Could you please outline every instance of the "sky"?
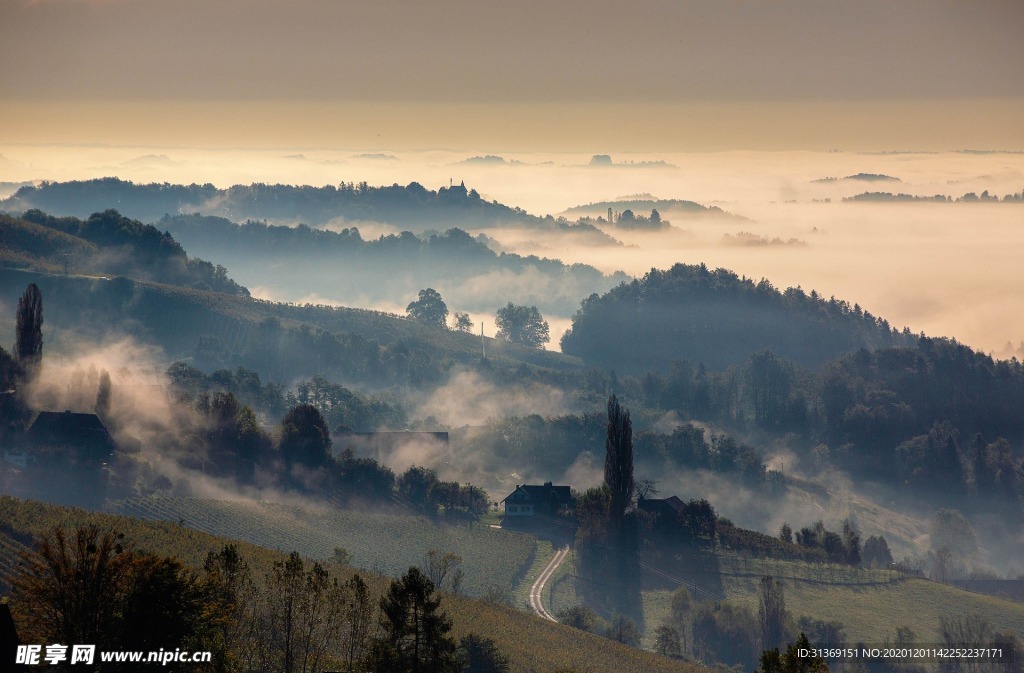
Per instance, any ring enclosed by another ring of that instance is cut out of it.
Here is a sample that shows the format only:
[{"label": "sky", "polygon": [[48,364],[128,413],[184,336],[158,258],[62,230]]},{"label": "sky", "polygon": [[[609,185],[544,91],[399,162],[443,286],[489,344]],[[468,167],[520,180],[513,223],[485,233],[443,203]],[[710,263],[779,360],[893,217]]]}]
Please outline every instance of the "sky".
[{"label": "sky", "polygon": [[1018,121],[1024,112],[1024,13],[1019,2],[864,1],[782,0],[771,2],[644,0],[630,3],[604,0],[437,1],[263,0],[0,0],[0,142],[329,147],[415,149],[488,146],[500,150],[586,151],[598,145],[616,151],[759,149],[894,149],[957,149],[965,147],[1024,149],[1024,131]]}]

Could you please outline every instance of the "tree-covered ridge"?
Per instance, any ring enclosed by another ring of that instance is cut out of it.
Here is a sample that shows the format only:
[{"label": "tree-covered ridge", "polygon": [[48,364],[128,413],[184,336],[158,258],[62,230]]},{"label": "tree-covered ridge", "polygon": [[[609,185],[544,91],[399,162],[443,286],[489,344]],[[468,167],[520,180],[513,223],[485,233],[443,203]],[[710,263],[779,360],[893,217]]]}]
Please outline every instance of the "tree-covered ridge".
[{"label": "tree-covered ridge", "polygon": [[16,266],[72,274],[123,276],[248,297],[248,290],[230,279],[225,268],[188,255],[182,247],[170,234],[138,221],[123,217],[115,209],[94,213],[84,220],[72,217],[55,217],[38,210],[29,210],[19,218],[0,215],[0,246],[4,260]]},{"label": "tree-covered ridge", "polygon": [[405,304],[424,288],[438,289],[452,310],[490,312],[507,301],[539,305],[541,311],[568,314],[577,306],[580,297],[610,288],[628,277],[621,273],[605,275],[591,266],[492,250],[483,236],[474,237],[457,227],[438,233],[416,235],[408,231],[365,240],[357,227],[332,231],[301,225],[290,227],[251,221],[238,225],[224,218],[193,214],[162,218],[156,226],[169,231],[192,252],[221,261],[251,285],[270,286],[286,296],[300,297],[315,293],[360,306],[378,301]]},{"label": "tree-covered ridge", "polygon": [[127,216],[154,222],[166,214],[200,212],[241,221],[252,218],[280,219],[291,222],[298,220],[317,225],[337,219],[383,222],[405,226],[441,227],[462,226],[482,227],[498,225],[523,226],[556,230],[585,230],[598,237],[612,241],[591,226],[576,227],[549,217],[543,218],[531,215],[521,209],[482,199],[476,191],[459,185],[430,190],[415,182],[408,185],[371,186],[364,182],[320,186],[255,183],[220,189],[211,184],[174,185],[166,183],[137,184],[116,178],[110,177],[84,181],[44,182],[37,186],[22,187],[12,196],[0,202],[0,208],[14,212],[37,208],[50,212],[82,217],[115,204]]},{"label": "tree-covered ridge", "polygon": [[[292,227],[251,220],[239,225],[224,218],[193,213],[189,215],[165,216],[158,222],[158,226],[169,231],[191,249],[222,247],[226,250],[256,256],[272,255],[278,257],[297,254],[315,259],[345,257],[352,261],[359,260],[376,263],[413,263],[463,274],[495,266],[514,271],[533,268],[543,273],[578,277],[580,281],[594,281],[604,276],[596,268],[583,264],[565,264],[559,260],[492,251],[482,237],[474,237],[459,228],[450,228],[443,232],[417,236],[409,231],[381,236],[376,239],[364,239],[356,226],[336,231],[312,228],[302,224]],[[623,274],[616,274],[617,279],[625,278]]]},{"label": "tree-covered ridge", "polygon": [[725,269],[710,270],[706,265],[676,265],[665,271],[653,270],[640,279],[621,284],[602,296],[594,294],[583,301],[561,343],[563,353],[579,356],[589,363],[623,372],[662,371],[676,360],[685,359],[718,369],[745,360],[749,355],[765,350],[813,368],[841,355],[862,348],[870,349],[910,344],[914,338],[908,331],[898,332],[888,322],[846,302],[794,288],[779,292],[767,279],[757,282]]}]

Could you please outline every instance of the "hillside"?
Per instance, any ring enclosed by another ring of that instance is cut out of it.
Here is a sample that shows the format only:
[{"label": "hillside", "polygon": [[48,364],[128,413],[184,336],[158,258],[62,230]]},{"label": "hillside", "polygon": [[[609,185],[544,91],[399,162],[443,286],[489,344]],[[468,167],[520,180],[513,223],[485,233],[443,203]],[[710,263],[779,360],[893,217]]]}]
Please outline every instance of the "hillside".
[{"label": "hillside", "polygon": [[[512,673],[554,673],[560,669],[600,673],[697,673],[708,669],[696,665],[678,662],[624,646],[606,639],[550,622],[500,604],[484,602],[446,594],[441,605],[453,619],[453,635],[458,638],[472,632],[493,639],[504,654],[509,657]],[[173,555],[198,570],[209,551],[218,551],[232,539],[215,536],[173,523],[93,513],[7,497],[0,497],[0,520],[8,523],[0,532],[0,568],[15,562],[17,542],[11,543],[12,536],[40,535],[56,525],[71,526],[90,523],[120,531],[142,548],[158,554]],[[264,576],[275,563],[286,559],[286,550],[274,551],[243,542],[236,543],[258,577]],[[384,580],[370,573],[368,577],[373,592],[378,595],[385,587]]]},{"label": "hillside", "polygon": [[225,268],[187,255],[183,247],[168,234],[148,225],[121,216],[117,211],[109,210],[94,213],[84,220],[71,217],[57,218],[32,209],[19,218],[0,214],[0,262],[3,266],[76,275],[117,275],[248,297],[248,290],[230,279]]},{"label": "hillside", "polygon": [[[130,336],[141,342],[157,346],[172,360],[190,357],[206,336],[204,348],[218,349],[226,360],[226,367],[245,366],[276,382],[300,376],[324,375],[339,380],[363,380],[382,386],[394,382],[426,383],[439,380],[445,368],[456,362],[477,363],[481,357],[481,337],[424,325],[415,321],[375,311],[320,306],[283,304],[232,295],[119,278],[82,278],[0,268],[0,300],[13,307],[28,283],[37,283],[44,297],[47,325],[55,330],[59,341],[64,333],[101,342]],[[557,370],[578,370],[579,360],[556,353],[486,338],[487,359],[496,366],[526,365]]]},{"label": "hillside", "polygon": [[407,231],[365,240],[356,226],[339,230],[314,229],[304,225],[293,227],[250,221],[240,225],[223,218],[195,214],[163,217],[155,226],[170,233],[192,253],[219,261],[250,286],[271,287],[276,296],[299,298],[315,294],[339,300],[348,305],[364,305],[382,302],[403,305],[426,286],[440,291],[451,310],[491,313],[506,301],[537,306],[543,312],[553,311],[566,316],[578,307],[580,297],[607,290],[628,277],[621,273],[607,275],[585,264],[565,264],[558,260],[491,251],[483,236],[472,237],[461,229],[451,228],[442,233],[416,236]]},{"label": "hillside", "polygon": [[653,270],[641,279],[620,285],[602,296],[590,296],[573,318],[572,328],[561,338],[562,351],[598,366],[635,374],[666,369],[674,360],[686,360],[721,369],[764,350],[811,368],[854,350],[906,344],[912,340],[911,334],[898,332],[885,321],[847,303],[792,288],[780,292],[767,281],[741,278],[728,270],[678,264],[665,271]]},{"label": "hillside", "polygon": [[336,547],[342,547],[351,554],[352,565],[395,577],[412,565],[420,564],[428,550],[435,549],[443,553],[453,552],[463,557],[465,574],[464,591],[471,596],[479,596],[495,590],[506,591],[515,586],[532,561],[536,552],[536,539],[525,534],[478,525],[470,527],[440,524],[423,517],[350,511],[294,505],[176,498],[144,498],[112,503],[111,512],[136,518],[175,522],[213,535],[240,539],[259,546],[283,551],[296,550],[310,558],[331,558]]}]

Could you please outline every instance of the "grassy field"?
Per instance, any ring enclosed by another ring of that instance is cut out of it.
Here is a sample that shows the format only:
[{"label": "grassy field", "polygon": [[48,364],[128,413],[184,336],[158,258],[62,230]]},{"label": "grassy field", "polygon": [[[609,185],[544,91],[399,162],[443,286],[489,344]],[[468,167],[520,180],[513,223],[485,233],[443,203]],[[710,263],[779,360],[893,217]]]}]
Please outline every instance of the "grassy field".
[{"label": "grassy field", "polygon": [[[802,564],[784,564],[790,573],[784,581],[786,608],[795,619],[805,615],[820,620],[835,621],[844,624],[847,642],[880,643],[887,639],[892,640],[898,627],[909,626],[915,633],[919,642],[940,642],[939,617],[978,614],[990,620],[996,630],[1013,632],[1024,637],[1024,604],[961,590],[952,586],[917,578],[871,583],[863,580],[871,576],[867,573],[852,573],[847,577],[836,575],[834,583],[810,579],[792,579],[801,577],[810,578],[825,572]],[[758,609],[758,576],[751,574],[722,576],[727,601],[748,605],[756,616]],[[643,593],[644,616],[648,631],[645,645],[649,645],[650,633],[670,616],[671,590],[660,588]],[[730,568],[727,561],[722,570]]]},{"label": "grassy field", "polygon": [[[552,673],[569,670],[591,673],[699,673],[708,669],[691,664],[674,661],[625,646],[575,629],[550,622],[504,605],[483,602],[464,597],[445,595],[441,606],[453,620],[453,633],[457,638],[473,632],[495,640],[502,651],[509,657],[513,673]],[[11,536],[40,535],[54,526],[74,526],[90,523],[122,532],[139,548],[165,555],[172,555],[197,568],[209,551],[216,551],[231,540],[170,522],[103,514],[3,496],[0,500],[0,520],[5,523],[0,532],[0,566],[16,561],[22,547]],[[284,557],[287,551],[278,551],[240,542],[240,550],[259,576]],[[370,574],[371,589],[379,593],[386,585],[386,579]]]},{"label": "grassy field", "polygon": [[[951,586],[923,579],[910,579],[888,586],[824,586],[800,582],[785,583],[786,608],[795,616],[808,615],[845,624],[848,642],[879,642],[894,638],[897,627],[910,626],[920,642],[942,642],[938,628],[940,616],[981,615],[991,621],[996,630],[1013,632],[1024,638],[1024,604],[981,594],[967,592]],[[729,598],[748,605],[757,612],[757,597],[750,582],[726,582]]]},{"label": "grassy field", "polygon": [[317,509],[283,504],[204,500],[181,498],[143,498],[115,503],[111,511],[128,516],[183,523],[187,527],[220,536],[228,536],[280,551],[296,550],[312,558],[332,558],[336,546],[348,550],[353,565],[386,575],[399,575],[413,565],[420,565],[427,550],[454,552],[462,556],[465,575],[463,590],[472,595],[482,595],[496,588],[508,590],[517,585],[535,557],[536,540],[528,534],[498,529],[482,524],[472,526],[439,524],[423,517],[346,511],[324,508]]}]

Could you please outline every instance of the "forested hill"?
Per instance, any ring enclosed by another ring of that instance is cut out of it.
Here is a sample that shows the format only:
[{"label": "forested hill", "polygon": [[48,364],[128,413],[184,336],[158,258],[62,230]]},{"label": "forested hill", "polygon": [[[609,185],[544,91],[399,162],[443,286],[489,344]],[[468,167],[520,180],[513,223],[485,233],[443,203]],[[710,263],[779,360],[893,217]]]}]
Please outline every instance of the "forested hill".
[{"label": "forested hill", "polygon": [[724,269],[711,270],[702,264],[698,266],[678,264],[666,271],[653,270],[641,279],[621,284],[602,296],[592,295],[583,302],[561,342],[563,352],[583,358],[586,362],[622,373],[640,373],[663,370],[676,360],[698,362],[715,369],[742,362],[750,355],[766,350],[806,367],[815,367],[852,351],[913,344],[915,338],[906,330],[901,332],[857,306],[796,288],[779,291],[767,280],[753,281]]},{"label": "forested hill", "polygon": [[182,247],[172,236],[153,227],[124,217],[113,209],[95,213],[84,220],[71,217],[56,218],[37,210],[30,210],[20,218],[0,215],[0,263],[12,267],[69,274],[122,276],[248,297],[248,290],[228,277],[226,269],[194,257],[190,258]]},{"label": "forested hill", "polygon": [[614,240],[590,225],[573,225],[547,217],[543,218],[528,214],[522,209],[484,200],[473,190],[461,185],[430,190],[415,182],[408,185],[371,186],[364,182],[356,184],[350,182],[319,187],[256,183],[220,189],[211,184],[174,185],[165,183],[139,184],[115,178],[104,178],[85,181],[49,182],[20,188],[13,196],[0,202],[0,210],[15,212],[36,208],[55,214],[85,217],[91,213],[113,207],[130,217],[153,222],[166,215],[197,212],[225,217],[235,221],[265,219],[321,225],[333,220],[382,222],[407,227],[428,228],[512,226],[554,230],[585,235],[594,243],[615,244]]},{"label": "forested hill", "polygon": [[195,214],[163,217],[156,226],[169,232],[192,252],[225,263],[241,279],[251,285],[269,286],[296,298],[316,293],[357,305],[383,301],[403,304],[416,296],[417,291],[429,286],[440,291],[453,310],[490,312],[506,301],[537,305],[542,312],[554,311],[568,316],[579,304],[579,299],[596,291],[604,291],[628,278],[624,273],[605,275],[593,267],[582,264],[567,265],[558,260],[493,252],[481,238],[474,238],[461,229],[450,229],[441,234],[416,236],[408,231],[365,241],[356,227],[333,231],[302,226],[292,227],[251,221],[240,225],[223,218]]}]

